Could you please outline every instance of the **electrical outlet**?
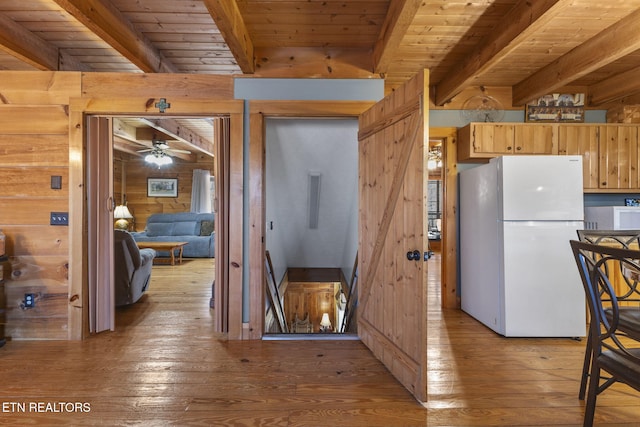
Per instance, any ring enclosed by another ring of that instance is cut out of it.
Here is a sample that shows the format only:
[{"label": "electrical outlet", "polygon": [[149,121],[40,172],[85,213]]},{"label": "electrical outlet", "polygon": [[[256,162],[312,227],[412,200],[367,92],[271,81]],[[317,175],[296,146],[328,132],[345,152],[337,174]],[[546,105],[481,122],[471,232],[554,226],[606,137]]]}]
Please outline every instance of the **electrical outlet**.
[{"label": "electrical outlet", "polygon": [[50,225],[68,225],[68,212],[51,212],[50,215]]},{"label": "electrical outlet", "polygon": [[24,299],[24,307],[27,308],[34,308],[35,306],[35,294],[31,293],[26,293]]}]

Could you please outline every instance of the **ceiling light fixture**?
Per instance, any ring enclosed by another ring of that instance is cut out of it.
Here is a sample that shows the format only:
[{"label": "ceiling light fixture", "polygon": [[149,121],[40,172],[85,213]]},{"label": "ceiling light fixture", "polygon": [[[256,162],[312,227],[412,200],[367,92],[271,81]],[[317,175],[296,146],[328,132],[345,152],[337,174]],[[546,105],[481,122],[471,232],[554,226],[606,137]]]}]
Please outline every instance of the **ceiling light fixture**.
[{"label": "ceiling light fixture", "polygon": [[154,164],[160,168],[161,166],[168,165],[173,163],[173,159],[162,150],[158,149],[154,149],[151,153],[147,154],[144,159],[148,163]]}]

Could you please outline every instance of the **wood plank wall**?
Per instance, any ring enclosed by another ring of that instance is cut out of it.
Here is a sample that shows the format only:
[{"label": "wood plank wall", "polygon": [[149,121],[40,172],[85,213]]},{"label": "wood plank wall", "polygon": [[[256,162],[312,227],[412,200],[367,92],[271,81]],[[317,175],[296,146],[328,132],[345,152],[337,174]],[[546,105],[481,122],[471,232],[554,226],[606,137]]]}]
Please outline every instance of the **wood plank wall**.
[{"label": "wood plank wall", "polygon": [[[6,234],[6,250],[11,262],[11,270],[5,284],[4,298],[6,302],[4,331],[7,339],[69,339],[71,327],[69,292],[73,285],[69,278],[69,264],[82,263],[82,253],[71,254],[69,227],[49,225],[50,212],[66,212],[70,210],[69,180],[70,176],[70,147],[69,108],[71,99],[83,99],[144,97],[152,100],[157,96],[177,98],[186,97],[213,100],[233,100],[233,78],[226,76],[180,75],[144,75],[120,73],[105,73],[0,71],[0,224],[0,229]],[[184,164],[172,172],[180,181],[179,198],[150,203],[139,196],[137,180],[144,180],[144,198],[146,198],[146,172],[132,173],[128,183],[139,223],[143,228],[147,216],[154,211],[168,211],[189,210],[190,201],[182,197],[190,194],[192,170],[194,166],[201,168],[206,164],[213,170],[212,161],[204,156],[192,164]],[[24,309],[24,293],[35,293],[36,303],[34,308]],[[63,188],[56,190],[51,188],[51,176],[61,176]],[[114,168],[122,177],[119,164]],[[114,113],[118,112],[118,105],[114,105]]]},{"label": "wood plank wall", "polygon": [[[69,129],[68,100],[81,94],[81,73],[24,72],[11,74],[11,78],[0,79],[0,146],[0,227],[6,235],[6,252],[10,256],[11,272],[5,286],[6,312],[5,335],[13,339],[28,338],[67,339],[68,274],[69,252],[68,226],[50,226],[50,212],[68,212]],[[24,308],[25,293],[35,293],[35,308]],[[61,176],[62,189],[51,189],[51,176]]]},{"label": "wood plank wall", "polygon": [[[209,170],[213,177],[214,169],[214,158],[198,152],[194,161],[190,162],[175,158],[173,164],[159,168],[151,166],[144,162],[143,158],[124,153],[116,152],[114,156],[114,197],[117,204],[121,204],[123,191],[126,196],[127,205],[134,218],[130,231],[144,231],[147,218],[153,213],[173,213],[190,211],[193,170],[198,169]],[[174,198],[156,197],[147,197],[147,178],[178,178],[178,197]]]}]

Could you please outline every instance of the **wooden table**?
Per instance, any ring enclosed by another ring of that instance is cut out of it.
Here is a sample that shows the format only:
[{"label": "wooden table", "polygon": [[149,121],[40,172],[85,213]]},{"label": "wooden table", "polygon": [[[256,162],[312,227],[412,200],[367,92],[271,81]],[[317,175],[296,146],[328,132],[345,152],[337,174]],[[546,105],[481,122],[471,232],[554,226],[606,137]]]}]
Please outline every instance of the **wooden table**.
[{"label": "wooden table", "polygon": [[189,242],[175,242],[153,241],[147,242],[135,242],[140,249],[145,248],[150,248],[159,251],[169,251],[171,258],[171,265],[175,265],[175,251],[178,250],[178,261],[181,265],[182,263],[183,247]]}]

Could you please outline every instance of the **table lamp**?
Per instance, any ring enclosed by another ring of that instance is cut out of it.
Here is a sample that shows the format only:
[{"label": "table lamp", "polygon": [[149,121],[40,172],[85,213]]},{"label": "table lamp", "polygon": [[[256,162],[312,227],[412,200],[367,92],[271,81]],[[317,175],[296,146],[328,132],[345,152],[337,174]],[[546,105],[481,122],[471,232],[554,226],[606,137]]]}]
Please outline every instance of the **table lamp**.
[{"label": "table lamp", "polygon": [[116,219],[114,226],[115,228],[123,230],[128,230],[129,226],[129,222],[128,220],[133,218],[132,214],[131,214],[126,205],[119,205],[115,208],[114,215],[114,219]]},{"label": "table lamp", "polygon": [[329,314],[327,313],[323,313],[322,318],[320,324],[321,328],[320,329],[321,332],[327,332],[331,331],[331,323],[329,319]]}]

